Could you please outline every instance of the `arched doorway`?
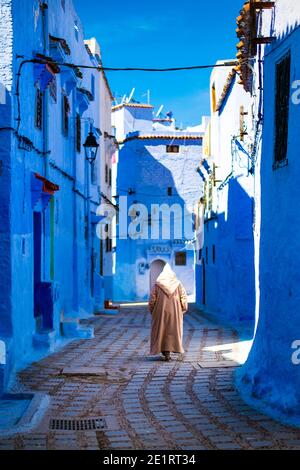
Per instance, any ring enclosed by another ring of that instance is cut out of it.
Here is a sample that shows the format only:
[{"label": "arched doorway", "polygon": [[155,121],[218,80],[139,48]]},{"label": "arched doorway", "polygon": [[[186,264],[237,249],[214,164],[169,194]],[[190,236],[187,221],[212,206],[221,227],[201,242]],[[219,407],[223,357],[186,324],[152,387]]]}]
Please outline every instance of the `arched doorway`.
[{"label": "arched doorway", "polygon": [[163,270],[166,263],[162,260],[158,259],[159,260],[156,260],[151,263],[150,272],[150,293],[155,283],[157,278]]}]

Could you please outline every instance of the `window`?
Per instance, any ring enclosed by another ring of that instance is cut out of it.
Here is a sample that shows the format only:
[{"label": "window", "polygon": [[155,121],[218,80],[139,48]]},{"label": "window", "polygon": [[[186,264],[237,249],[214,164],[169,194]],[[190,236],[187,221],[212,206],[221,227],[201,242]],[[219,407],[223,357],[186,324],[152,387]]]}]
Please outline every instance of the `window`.
[{"label": "window", "polygon": [[152,214],[148,215],[148,225],[151,226],[152,224],[152,215],[150,215]]},{"label": "window", "polygon": [[103,271],[104,273],[103,267],[103,263],[104,265],[103,260],[104,262],[103,257],[103,241],[101,238],[100,243],[100,275],[103,276]]},{"label": "window", "polygon": [[186,252],[182,252],[176,252],[175,255],[175,265],[178,266],[186,266]]},{"label": "window", "polygon": [[76,116],[76,150],[79,154],[81,151],[81,118],[79,113],[77,113]]},{"label": "window", "polygon": [[216,102],[216,94],[215,83],[212,84],[211,93],[211,98],[212,108],[212,112],[216,112],[217,103]]},{"label": "window", "polygon": [[111,237],[110,226],[107,224],[105,228],[106,234],[107,232],[107,237],[105,241],[106,243],[106,252],[111,252],[112,250],[112,241]]},{"label": "window", "polygon": [[217,263],[216,262],[216,248],[214,244],[212,247],[212,256],[213,264]]},{"label": "window", "polygon": [[245,135],[247,135],[246,125],[245,121],[245,117],[248,113],[244,111],[244,106],[240,106],[240,139],[243,143]]},{"label": "window", "polygon": [[108,183],[109,177],[108,169],[108,165],[106,163],[105,168],[105,183]]},{"label": "window", "polygon": [[61,0],[61,4],[64,11],[65,11],[65,0]]},{"label": "window", "polygon": [[168,188],[167,192],[168,196],[172,196],[172,191],[173,193],[172,188],[173,187],[168,187]]},{"label": "window", "polygon": [[109,181],[108,182],[109,186],[112,186],[112,171],[113,170],[109,169]]},{"label": "window", "polygon": [[64,94],[63,93],[62,100],[62,128],[63,134],[67,137],[69,133],[69,117],[70,107],[68,97]]},{"label": "window", "polygon": [[49,85],[49,91],[50,95],[55,103],[57,103],[57,81],[55,76],[54,76]]},{"label": "window", "polygon": [[40,130],[42,130],[43,124],[43,95],[42,91],[38,88],[36,89],[35,106],[35,127]]},{"label": "window", "polygon": [[166,152],[169,153],[179,153],[179,149],[180,149],[179,145],[167,145],[166,148]]},{"label": "window", "polygon": [[275,167],[287,158],[288,132],[289,107],[290,91],[290,79],[291,57],[289,52],[276,66],[276,86],[275,109],[275,145],[274,160]]},{"label": "window", "polygon": [[93,97],[94,100],[95,97],[95,77],[93,74],[91,77],[91,93]]}]

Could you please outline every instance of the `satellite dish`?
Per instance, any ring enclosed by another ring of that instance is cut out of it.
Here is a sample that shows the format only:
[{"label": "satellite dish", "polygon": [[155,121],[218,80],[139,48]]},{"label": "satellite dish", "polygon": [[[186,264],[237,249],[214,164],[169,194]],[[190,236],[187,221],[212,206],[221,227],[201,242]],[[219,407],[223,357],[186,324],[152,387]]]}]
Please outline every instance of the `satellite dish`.
[{"label": "satellite dish", "polygon": [[127,104],[128,103],[132,100],[135,90],[135,88],[133,88],[127,100]]},{"label": "satellite dish", "polygon": [[160,117],[159,116],[161,113],[164,107],[164,105],[161,105],[156,115],[156,117]]}]

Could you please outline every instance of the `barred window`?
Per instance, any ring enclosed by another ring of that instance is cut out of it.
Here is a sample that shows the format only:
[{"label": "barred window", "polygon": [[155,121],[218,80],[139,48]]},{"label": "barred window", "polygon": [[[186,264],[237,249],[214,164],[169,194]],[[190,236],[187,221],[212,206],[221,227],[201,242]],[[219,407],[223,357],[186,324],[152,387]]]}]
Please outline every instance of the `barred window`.
[{"label": "barred window", "polygon": [[184,252],[180,251],[182,252],[176,252],[175,255],[175,265],[178,266],[186,266],[186,262],[187,260],[186,256],[186,252]]},{"label": "barred window", "polygon": [[76,116],[76,134],[75,132],[76,138],[76,149],[79,154],[81,151],[81,118],[79,113],[77,113]]},{"label": "barred window", "polygon": [[38,88],[36,88],[35,105],[35,127],[40,130],[42,130],[43,124],[43,95],[42,91]]},{"label": "barred window", "polygon": [[49,91],[50,95],[55,103],[57,103],[57,83],[56,76],[54,76],[49,85]]},{"label": "barred window", "polygon": [[62,102],[62,126],[63,134],[67,137],[69,133],[69,117],[70,107],[68,97],[64,94],[63,93]]},{"label": "barred window", "polygon": [[276,86],[275,109],[275,150],[274,155],[275,165],[282,162],[287,159],[288,135],[289,103],[290,97],[290,80],[291,58],[290,52],[276,65]]},{"label": "barred window", "polygon": [[247,131],[245,120],[245,116],[249,115],[248,114],[248,112],[245,112],[244,107],[245,106],[240,106],[240,139],[243,143],[245,139],[245,136],[248,134]]},{"label": "barred window", "polygon": [[107,223],[105,230],[107,234],[106,243],[106,252],[111,252],[112,250],[112,245],[111,232],[110,227]]}]

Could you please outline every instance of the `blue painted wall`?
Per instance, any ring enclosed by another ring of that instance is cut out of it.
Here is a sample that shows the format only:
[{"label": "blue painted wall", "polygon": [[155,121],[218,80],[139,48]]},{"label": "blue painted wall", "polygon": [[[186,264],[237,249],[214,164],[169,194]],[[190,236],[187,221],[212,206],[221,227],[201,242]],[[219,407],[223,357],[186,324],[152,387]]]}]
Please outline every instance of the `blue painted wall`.
[{"label": "blue painted wall", "polygon": [[220,212],[213,218],[206,220],[204,226],[204,244],[201,255],[202,263],[197,266],[197,303],[209,313],[222,322],[234,325],[247,325],[253,332],[254,324],[255,300],[254,244],[252,227],[253,215],[253,200],[243,188],[243,178],[232,178],[225,189],[227,201],[227,213]]},{"label": "blue painted wall", "polygon": [[[86,138],[92,118],[95,135],[99,126],[99,76],[95,75],[96,82],[94,99],[81,92],[82,88],[91,91],[92,71],[83,71],[82,78],[64,66],[56,77],[56,99],[50,95],[49,86],[45,91],[43,132],[35,127],[35,113],[36,83],[42,84],[42,79],[36,81],[36,65],[26,64],[22,69],[19,89],[21,117],[19,135],[26,136],[38,150],[51,152],[46,155],[20,148],[20,141],[12,130],[0,130],[0,274],[1,281],[0,298],[0,338],[6,346],[5,384],[12,368],[34,355],[34,346],[50,347],[62,332],[77,334],[77,319],[101,307],[104,295],[101,289],[99,241],[96,237],[95,225],[91,225],[91,214],[95,213],[100,201],[100,152],[96,162],[96,179],[92,184],[90,164],[86,161],[82,145]],[[17,128],[18,106],[16,97],[17,73],[21,60],[16,55],[33,58],[37,52],[59,60],[78,64],[97,65],[97,60],[89,55],[84,45],[82,27],[70,0],[66,0],[64,9],[62,1],[50,0],[43,16],[39,0],[22,2],[15,0],[0,0],[0,45],[1,51],[0,68],[0,127]],[[37,184],[34,172],[59,186],[59,190],[50,198],[41,190],[33,205],[33,183]],[[62,133],[62,98],[64,93],[68,95],[70,105],[68,137]],[[65,39],[70,49],[70,54],[60,48],[60,54],[52,48],[48,34]],[[77,152],[75,146],[75,113],[81,114],[81,151]],[[40,248],[34,241],[34,215],[37,211],[40,218]],[[34,279],[35,251],[40,258],[39,286],[34,293]],[[93,268],[91,258],[93,253],[94,259]]]},{"label": "blue painted wall", "polygon": [[[299,131],[300,105],[292,102],[293,88],[290,95],[287,165],[273,170],[275,131],[275,89],[276,65],[287,52],[291,50],[291,83],[300,77],[300,26],[285,30],[283,34],[273,46],[268,46],[264,62],[264,115],[263,144],[261,160],[261,214],[259,279],[260,299],[258,325],[253,347],[247,362],[238,375],[238,385],[243,397],[250,403],[282,421],[300,425],[300,364],[292,361],[293,353],[295,359],[300,359],[296,349],[292,348],[293,341],[300,339],[300,318],[299,314],[300,286],[299,266],[300,260],[300,213],[298,208],[300,163],[299,158],[300,135]],[[287,18],[294,24],[296,16],[289,15],[286,10]],[[279,22],[281,17],[277,16]]]}]

